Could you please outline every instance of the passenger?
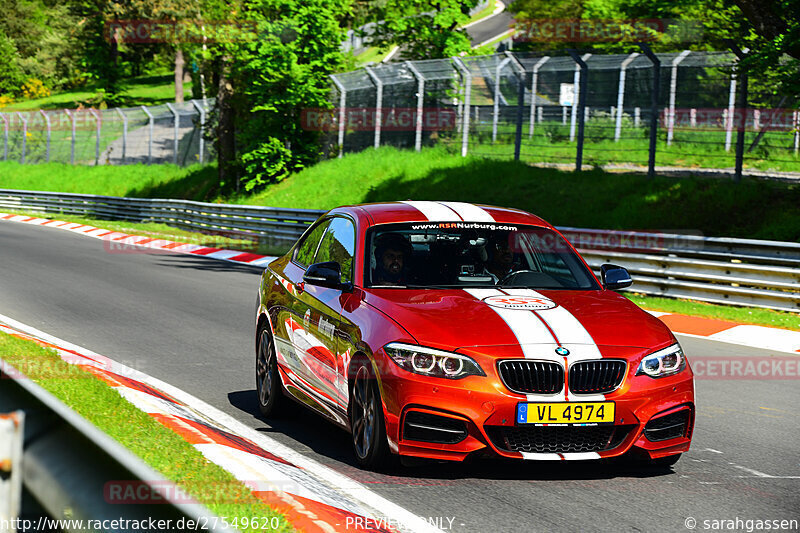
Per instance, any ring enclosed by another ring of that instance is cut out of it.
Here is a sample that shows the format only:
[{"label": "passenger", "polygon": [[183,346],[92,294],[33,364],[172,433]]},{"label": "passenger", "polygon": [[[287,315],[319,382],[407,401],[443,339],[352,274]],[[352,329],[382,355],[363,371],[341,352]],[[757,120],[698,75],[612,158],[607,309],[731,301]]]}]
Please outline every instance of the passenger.
[{"label": "passenger", "polygon": [[489,262],[485,268],[485,274],[490,275],[496,283],[503,279],[516,270],[515,266],[513,262],[514,256],[511,250],[508,242],[508,238],[502,238],[495,240],[490,249],[490,255]]}]

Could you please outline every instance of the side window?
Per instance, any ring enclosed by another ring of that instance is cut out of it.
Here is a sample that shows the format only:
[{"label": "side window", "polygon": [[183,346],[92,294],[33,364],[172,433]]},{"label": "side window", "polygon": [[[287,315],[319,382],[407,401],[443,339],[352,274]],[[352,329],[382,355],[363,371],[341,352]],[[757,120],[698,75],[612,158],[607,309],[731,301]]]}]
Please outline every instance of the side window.
[{"label": "side window", "polygon": [[314,257],[321,239],[324,232],[330,224],[331,220],[326,220],[315,226],[296,250],[294,257],[295,262],[296,262],[302,266],[306,267],[314,262]]},{"label": "side window", "polygon": [[353,278],[353,259],[355,247],[355,230],[352,222],[345,218],[337,217],[332,220],[330,225],[322,240],[314,262],[319,262],[334,261],[340,264],[341,270],[341,277],[343,282],[352,282]]}]

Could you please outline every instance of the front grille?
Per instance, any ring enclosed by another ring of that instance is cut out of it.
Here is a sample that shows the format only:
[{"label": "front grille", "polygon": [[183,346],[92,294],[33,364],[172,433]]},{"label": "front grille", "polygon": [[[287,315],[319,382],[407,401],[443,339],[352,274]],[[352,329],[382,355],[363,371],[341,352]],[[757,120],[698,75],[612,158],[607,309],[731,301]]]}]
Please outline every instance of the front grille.
[{"label": "front grille", "polygon": [[559,426],[555,427],[547,426],[498,426],[485,428],[496,447],[503,450],[515,452],[544,453],[567,453],[596,452],[613,449],[620,445],[630,431],[632,426]]},{"label": "front grille", "polygon": [[500,375],[503,382],[511,391],[524,394],[554,394],[562,391],[564,383],[564,371],[562,366],[558,363],[529,360],[513,360],[509,361],[501,361],[498,365]]},{"label": "front grille", "polygon": [[406,414],[403,429],[403,439],[435,443],[454,444],[460,442],[467,437],[467,429],[465,421],[418,411],[410,411]]},{"label": "front grille", "polygon": [[615,360],[596,360],[579,362],[572,365],[569,372],[569,388],[571,392],[578,394],[601,394],[613,391],[621,384],[624,378],[627,365],[625,361]]},{"label": "front grille", "polygon": [[644,433],[648,440],[653,441],[662,441],[686,436],[687,432],[687,427],[690,421],[691,412],[688,408],[677,412],[650,420],[645,427]]}]

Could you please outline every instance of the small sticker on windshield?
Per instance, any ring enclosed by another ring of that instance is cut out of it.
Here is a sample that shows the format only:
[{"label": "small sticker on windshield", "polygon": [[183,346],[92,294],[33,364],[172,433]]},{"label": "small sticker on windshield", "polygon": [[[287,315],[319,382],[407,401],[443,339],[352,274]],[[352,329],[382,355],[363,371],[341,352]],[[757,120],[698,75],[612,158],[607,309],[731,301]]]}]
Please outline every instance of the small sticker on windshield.
[{"label": "small sticker on windshield", "polygon": [[553,301],[547,298],[530,296],[492,296],[484,299],[484,302],[494,307],[506,309],[533,310],[543,310],[555,308],[558,305]]}]

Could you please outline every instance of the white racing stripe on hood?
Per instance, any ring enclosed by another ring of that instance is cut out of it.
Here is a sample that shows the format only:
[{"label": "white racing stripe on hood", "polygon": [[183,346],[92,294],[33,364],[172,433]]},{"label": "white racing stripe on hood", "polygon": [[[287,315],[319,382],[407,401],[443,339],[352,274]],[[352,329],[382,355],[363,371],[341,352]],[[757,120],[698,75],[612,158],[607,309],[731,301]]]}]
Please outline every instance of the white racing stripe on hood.
[{"label": "white racing stripe on hood", "polygon": [[400,203],[406,204],[418,210],[430,221],[462,221],[461,217],[453,210],[442,204],[430,201],[404,201]]},{"label": "white racing stripe on hood", "polygon": [[439,202],[453,210],[465,221],[476,222],[496,222],[492,215],[482,208],[472,204],[460,202]]},{"label": "white racing stripe on hood", "polygon": [[[539,310],[535,312],[547,322],[562,346],[568,349],[570,353],[567,357],[568,367],[579,361],[603,359],[598,347],[589,333],[575,316],[562,306],[558,305],[551,309]],[[503,289],[508,295],[519,296],[529,296],[541,298],[548,298],[532,289]],[[581,401],[605,401],[605,396],[601,394],[588,395],[581,394],[570,398]]]},{"label": "white racing stripe on hood", "polygon": [[[555,342],[549,330],[534,314],[526,310],[505,309],[487,305],[505,322],[516,338],[526,359],[531,359],[551,361],[563,364],[563,358],[554,353]],[[503,296],[504,292],[494,289],[469,288],[463,290],[479,300],[492,296]],[[528,401],[565,401],[565,395],[563,390],[560,394],[550,395],[543,395],[527,394]]]}]

